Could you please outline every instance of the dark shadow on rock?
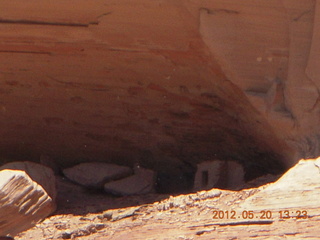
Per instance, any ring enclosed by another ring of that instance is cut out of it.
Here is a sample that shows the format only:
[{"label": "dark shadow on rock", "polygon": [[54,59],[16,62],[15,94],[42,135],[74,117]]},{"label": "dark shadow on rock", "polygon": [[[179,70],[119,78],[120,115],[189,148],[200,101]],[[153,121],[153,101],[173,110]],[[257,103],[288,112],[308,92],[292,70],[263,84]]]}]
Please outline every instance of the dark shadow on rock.
[{"label": "dark shadow on rock", "polygon": [[[169,168],[163,168],[163,171],[158,171],[157,178],[155,189],[156,189],[156,193],[118,197],[107,193],[102,190],[90,190],[74,183],[62,176],[57,176],[57,181],[58,195],[57,200],[58,208],[54,215],[62,214],[85,215],[91,213],[96,213],[103,212],[110,209],[114,209],[138,206],[158,202],[168,198],[171,196],[176,196],[182,194],[189,194],[197,192],[193,189],[195,169],[185,165],[177,167],[181,171],[177,173],[176,168],[171,168],[171,171],[164,171],[164,169],[168,170]],[[231,189],[225,188],[227,190],[232,190],[236,191],[249,188],[255,188],[275,181],[282,175],[280,174],[276,175],[268,173],[259,175],[259,177]],[[202,188],[197,191],[203,190]]]},{"label": "dark shadow on rock", "polygon": [[150,204],[167,198],[170,196],[167,194],[158,194],[154,193],[142,195],[135,195],[131,196],[119,197],[103,192],[103,190],[89,190],[70,181],[62,176],[58,176],[57,179],[58,196],[57,198],[58,210],[52,215],[64,214],[83,215],[91,213],[97,213],[102,212],[109,209],[113,209],[129,207],[138,206],[146,204]]}]

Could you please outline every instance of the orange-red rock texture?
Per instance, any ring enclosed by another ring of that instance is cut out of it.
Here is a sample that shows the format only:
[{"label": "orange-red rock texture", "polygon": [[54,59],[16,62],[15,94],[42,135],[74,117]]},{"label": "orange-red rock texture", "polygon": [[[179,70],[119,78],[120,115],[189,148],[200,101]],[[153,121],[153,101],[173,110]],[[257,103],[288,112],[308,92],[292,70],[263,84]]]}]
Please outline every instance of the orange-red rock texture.
[{"label": "orange-red rock texture", "polygon": [[62,165],[69,166],[80,161],[102,161],[128,165],[138,162],[145,167],[152,168],[165,172],[171,171],[194,175],[194,166],[201,161],[216,159],[237,161],[245,166],[247,180],[267,172],[273,173],[292,165],[299,157],[312,157],[319,154],[319,68],[319,0],[273,0],[261,2],[246,0],[240,2],[235,0],[201,1],[158,0],[116,1],[95,0],[41,1],[3,0],[0,4],[0,63],[0,149],[3,157],[36,161],[42,153],[52,156]]}]

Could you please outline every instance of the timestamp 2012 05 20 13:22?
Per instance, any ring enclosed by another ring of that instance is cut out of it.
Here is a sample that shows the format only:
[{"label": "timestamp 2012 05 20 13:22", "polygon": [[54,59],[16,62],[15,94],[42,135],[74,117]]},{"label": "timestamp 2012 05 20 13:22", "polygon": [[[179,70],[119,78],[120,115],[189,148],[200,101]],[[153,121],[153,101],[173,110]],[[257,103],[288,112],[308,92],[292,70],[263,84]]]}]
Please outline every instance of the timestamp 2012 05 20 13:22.
[{"label": "timestamp 2012 05 20 13:22", "polygon": [[305,210],[291,210],[293,211],[288,210],[274,211],[266,210],[262,210],[258,212],[250,210],[245,210],[238,212],[234,210],[224,210],[226,211],[219,210],[215,210],[211,213],[213,214],[213,219],[253,219],[269,220],[274,218],[285,219],[295,218],[298,219],[307,219],[308,217],[308,212]]}]

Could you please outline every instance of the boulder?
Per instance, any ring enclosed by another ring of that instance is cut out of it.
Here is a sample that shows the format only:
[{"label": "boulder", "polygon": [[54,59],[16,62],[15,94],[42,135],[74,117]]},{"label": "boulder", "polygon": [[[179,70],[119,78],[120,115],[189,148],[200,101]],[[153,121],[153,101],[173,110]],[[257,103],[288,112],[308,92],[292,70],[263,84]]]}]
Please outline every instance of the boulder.
[{"label": "boulder", "polygon": [[104,184],[110,181],[117,180],[131,175],[133,171],[128,167],[105,163],[99,162],[89,162],[87,163],[82,163],[72,167],[63,170],[64,175],[69,179],[74,182],[89,188],[103,188]]},{"label": "boulder", "polygon": [[154,171],[151,170],[138,167],[138,168],[135,169],[135,174],[126,178],[120,180],[107,183],[104,186],[104,190],[109,193],[122,196],[133,195],[146,194],[154,191],[155,175]]},{"label": "boulder", "polygon": [[[319,209],[320,189],[319,190],[320,182],[320,158],[313,160],[300,160],[299,163],[285,173],[278,181],[263,187],[261,191],[246,199],[242,205],[241,203],[241,208],[245,210],[262,211],[270,210],[281,211],[281,210],[286,211],[287,209],[294,208],[298,211],[303,211],[307,209],[313,209],[311,213],[315,215],[316,209]],[[320,210],[316,210],[318,211],[320,214]]]},{"label": "boulder", "polygon": [[54,173],[51,169],[41,164],[36,163],[27,161],[23,161],[25,162],[13,162],[5,164],[0,167],[0,170],[8,169],[15,170],[19,170],[24,171],[28,174],[31,179],[43,187],[44,189],[52,199],[54,201],[55,201],[57,193],[56,186],[56,181]]},{"label": "boulder", "polygon": [[55,205],[52,199],[43,188],[29,177],[24,171],[14,170],[2,170],[0,173],[0,236],[14,236],[20,232],[28,229],[34,226],[38,222],[45,218],[55,210]]}]

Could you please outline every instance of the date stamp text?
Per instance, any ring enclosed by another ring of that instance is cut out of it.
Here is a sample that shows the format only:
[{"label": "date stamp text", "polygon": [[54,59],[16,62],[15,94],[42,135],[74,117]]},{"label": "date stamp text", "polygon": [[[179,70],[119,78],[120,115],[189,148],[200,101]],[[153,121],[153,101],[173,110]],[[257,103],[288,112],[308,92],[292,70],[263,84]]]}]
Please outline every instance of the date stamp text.
[{"label": "date stamp text", "polygon": [[215,210],[211,213],[213,213],[213,219],[256,219],[267,220],[276,218],[283,219],[307,219],[308,217],[308,212],[305,210],[295,210],[289,211],[291,210],[272,211],[268,210],[256,211],[245,210],[238,212],[234,210],[224,210],[226,211],[219,210]]}]

